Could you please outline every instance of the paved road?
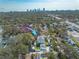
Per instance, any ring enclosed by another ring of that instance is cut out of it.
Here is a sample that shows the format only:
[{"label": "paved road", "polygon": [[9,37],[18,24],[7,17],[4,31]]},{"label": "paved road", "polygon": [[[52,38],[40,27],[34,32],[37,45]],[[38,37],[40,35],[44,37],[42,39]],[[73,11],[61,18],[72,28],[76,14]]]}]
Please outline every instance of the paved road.
[{"label": "paved road", "polygon": [[76,24],[68,21],[64,21],[71,26],[73,26],[79,28],[79,25]]}]

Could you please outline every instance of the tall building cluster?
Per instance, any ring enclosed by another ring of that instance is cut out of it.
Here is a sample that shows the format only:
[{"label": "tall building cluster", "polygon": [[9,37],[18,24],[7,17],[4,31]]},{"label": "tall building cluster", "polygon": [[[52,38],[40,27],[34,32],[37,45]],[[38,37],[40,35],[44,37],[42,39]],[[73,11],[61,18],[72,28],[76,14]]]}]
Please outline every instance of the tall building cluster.
[{"label": "tall building cluster", "polygon": [[27,12],[37,12],[44,11],[42,12],[46,11],[44,7],[43,9],[37,8],[39,9],[27,9]]}]

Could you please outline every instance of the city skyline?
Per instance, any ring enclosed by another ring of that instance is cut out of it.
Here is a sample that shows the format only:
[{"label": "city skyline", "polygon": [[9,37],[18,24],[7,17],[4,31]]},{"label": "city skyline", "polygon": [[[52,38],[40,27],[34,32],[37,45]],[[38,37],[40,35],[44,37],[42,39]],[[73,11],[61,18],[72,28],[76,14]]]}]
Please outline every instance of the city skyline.
[{"label": "city skyline", "polygon": [[79,10],[79,0],[0,0],[0,11],[26,11],[28,9],[36,9],[40,8],[41,9],[45,8],[47,10]]}]

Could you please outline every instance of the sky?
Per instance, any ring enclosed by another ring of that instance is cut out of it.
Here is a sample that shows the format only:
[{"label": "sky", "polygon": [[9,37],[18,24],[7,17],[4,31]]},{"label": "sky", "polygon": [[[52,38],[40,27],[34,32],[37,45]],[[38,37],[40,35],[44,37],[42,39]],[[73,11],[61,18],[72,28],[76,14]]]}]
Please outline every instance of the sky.
[{"label": "sky", "polygon": [[35,9],[41,8],[39,9],[46,8],[48,10],[79,10],[79,0],[0,0],[0,11],[24,11],[28,9],[34,9],[37,8]]}]

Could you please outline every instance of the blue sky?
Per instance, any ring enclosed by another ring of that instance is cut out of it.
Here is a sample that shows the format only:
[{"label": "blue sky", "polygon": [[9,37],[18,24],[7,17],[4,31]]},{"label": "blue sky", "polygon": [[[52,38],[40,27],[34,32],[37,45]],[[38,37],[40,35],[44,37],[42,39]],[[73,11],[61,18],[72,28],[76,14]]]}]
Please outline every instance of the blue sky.
[{"label": "blue sky", "polygon": [[41,8],[39,9],[46,8],[48,10],[70,10],[68,9],[72,10],[79,9],[79,0],[0,0],[0,11],[26,11],[24,10],[28,9]]}]

